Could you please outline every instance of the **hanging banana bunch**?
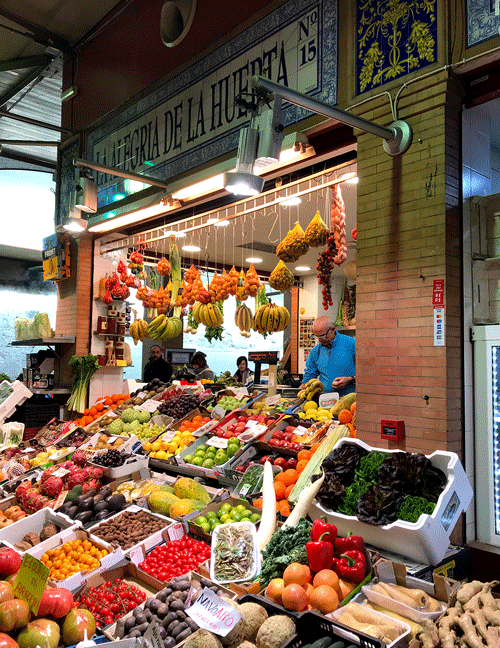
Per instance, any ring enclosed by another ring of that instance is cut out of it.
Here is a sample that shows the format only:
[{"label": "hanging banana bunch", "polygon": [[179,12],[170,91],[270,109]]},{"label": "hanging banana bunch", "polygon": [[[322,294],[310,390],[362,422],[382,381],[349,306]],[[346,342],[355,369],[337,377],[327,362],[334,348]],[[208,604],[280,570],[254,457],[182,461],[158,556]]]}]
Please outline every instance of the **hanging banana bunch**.
[{"label": "hanging banana bunch", "polygon": [[236,325],[239,329],[242,336],[248,338],[252,335],[250,332],[252,324],[252,313],[250,309],[244,304],[239,304],[236,309],[235,314],[234,320]]},{"label": "hanging banana bunch", "polygon": [[254,316],[254,328],[260,333],[272,333],[284,330],[290,322],[290,312],[283,306],[278,306],[275,304],[269,303],[259,307]]},{"label": "hanging banana bunch", "polygon": [[133,308],[134,318],[134,322],[132,322],[129,328],[129,333],[133,340],[135,345],[137,345],[139,341],[142,341],[148,337],[148,324],[145,320],[141,319],[137,319],[137,311]]}]

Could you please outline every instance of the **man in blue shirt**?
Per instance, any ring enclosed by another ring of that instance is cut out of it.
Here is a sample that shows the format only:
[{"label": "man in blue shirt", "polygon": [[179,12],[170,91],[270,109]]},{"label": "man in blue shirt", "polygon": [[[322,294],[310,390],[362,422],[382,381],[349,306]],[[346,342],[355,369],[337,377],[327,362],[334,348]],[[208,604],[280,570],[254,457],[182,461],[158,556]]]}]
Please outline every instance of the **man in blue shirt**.
[{"label": "man in blue shirt", "polygon": [[313,322],[313,334],[319,342],[310,352],[306,362],[306,366],[301,387],[302,389],[310,379],[317,378],[323,383],[325,392],[338,391],[340,397],[355,391],[356,339],[351,337],[338,333],[332,320],[327,316],[320,316]]}]

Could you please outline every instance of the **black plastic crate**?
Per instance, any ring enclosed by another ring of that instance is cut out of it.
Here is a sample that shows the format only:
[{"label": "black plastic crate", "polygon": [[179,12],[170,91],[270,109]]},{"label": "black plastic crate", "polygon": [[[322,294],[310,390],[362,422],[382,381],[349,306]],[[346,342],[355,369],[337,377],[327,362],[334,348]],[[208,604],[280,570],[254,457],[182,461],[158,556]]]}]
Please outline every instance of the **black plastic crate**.
[{"label": "black plastic crate", "polygon": [[315,612],[306,611],[300,614],[297,620],[297,634],[288,641],[283,648],[301,648],[304,646],[324,637],[329,637],[335,641],[343,641],[346,648],[353,645],[365,648],[385,648],[386,644],[377,639],[342,624],[338,623]]},{"label": "black plastic crate", "polygon": [[32,398],[17,408],[11,419],[24,424],[26,428],[40,428],[46,425],[54,417],[59,418],[60,412],[60,404],[49,397],[42,400],[33,402]]},{"label": "black plastic crate", "polygon": [[244,594],[237,598],[238,603],[250,602],[255,603],[264,607],[270,616],[275,615],[283,615],[291,617],[296,623],[299,616],[304,613],[288,610],[279,605],[278,605],[269,599],[263,596],[255,594]]}]

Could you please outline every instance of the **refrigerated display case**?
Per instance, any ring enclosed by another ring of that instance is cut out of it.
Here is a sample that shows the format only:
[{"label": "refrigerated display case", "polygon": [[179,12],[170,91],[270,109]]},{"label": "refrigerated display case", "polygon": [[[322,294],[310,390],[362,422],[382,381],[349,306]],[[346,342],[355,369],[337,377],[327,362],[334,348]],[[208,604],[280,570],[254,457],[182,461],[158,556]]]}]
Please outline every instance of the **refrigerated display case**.
[{"label": "refrigerated display case", "polygon": [[474,386],[475,456],[475,492],[476,498],[477,540],[491,545],[500,546],[500,325],[485,325],[472,328],[472,338],[474,345]]}]

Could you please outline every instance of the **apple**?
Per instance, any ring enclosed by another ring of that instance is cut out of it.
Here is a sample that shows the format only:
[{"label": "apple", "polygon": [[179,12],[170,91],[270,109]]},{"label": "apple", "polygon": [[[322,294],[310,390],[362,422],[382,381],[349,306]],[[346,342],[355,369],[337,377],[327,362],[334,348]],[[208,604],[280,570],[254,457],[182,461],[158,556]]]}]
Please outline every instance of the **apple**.
[{"label": "apple", "polygon": [[6,576],[10,576],[18,571],[21,565],[21,559],[18,553],[14,550],[10,548],[2,548],[0,551],[0,575]]},{"label": "apple", "polygon": [[221,437],[227,439],[232,438],[233,434],[233,432],[228,429],[222,433]]},{"label": "apple", "polygon": [[61,618],[67,615],[73,605],[74,599],[72,594],[68,589],[62,588],[52,588],[44,590],[41,600],[37,616],[42,617],[49,616],[49,615],[57,619]]},{"label": "apple", "polygon": [[0,633],[0,648],[19,648],[18,643],[8,635],[3,633]]},{"label": "apple", "polygon": [[297,429],[293,426],[289,425],[284,429],[284,433],[287,434],[295,434],[295,429]]},{"label": "apple", "polygon": [[284,469],[287,463],[287,460],[283,457],[278,457],[274,460],[273,465],[276,466],[280,467]]},{"label": "apple", "polygon": [[84,609],[72,608],[64,620],[62,628],[62,637],[65,646],[72,645],[84,640],[86,631],[87,639],[91,639],[94,636],[96,627],[94,618],[90,611]]},{"label": "apple", "polygon": [[271,461],[271,456],[269,455],[265,455],[259,459],[259,464],[264,465],[266,461]]},{"label": "apple", "polygon": [[236,426],[234,425],[228,425],[226,429],[226,431],[234,432],[236,428]]},{"label": "apple", "polygon": [[295,469],[297,465],[297,459],[293,458],[291,458],[286,461],[286,469]]},{"label": "apple", "polygon": [[243,473],[246,471],[247,466],[246,464],[243,464],[236,466],[235,469],[236,472]]},{"label": "apple", "polygon": [[36,619],[29,623],[22,629],[17,638],[19,648],[34,648],[37,646],[44,648],[57,648],[60,638],[60,632],[59,625],[54,621],[47,619]]},{"label": "apple", "polygon": [[295,442],[291,442],[289,445],[289,449],[294,450],[292,451],[298,452],[303,449],[302,445],[299,443]]},{"label": "apple", "polygon": [[237,436],[238,435],[244,432],[245,428],[245,424],[241,423],[243,424],[238,424],[235,428],[234,432]]},{"label": "apple", "polygon": [[6,581],[0,581],[0,603],[10,600],[14,599],[13,584]]},{"label": "apple", "polygon": [[272,438],[279,439],[281,440],[285,438],[284,433],[281,431],[275,431],[272,436]]},{"label": "apple", "polygon": [[17,573],[17,571],[6,578],[5,577],[5,582],[7,582],[14,586],[18,571]]},{"label": "apple", "polygon": [[28,623],[30,616],[30,610],[28,604],[24,601],[20,599],[11,599],[0,604],[0,632],[9,632],[20,629]]},{"label": "apple", "polygon": [[245,425],[247,421],[247,417],[242,415],[237,418],[237,423],[245,423]]},{"label": "apple", "polygon": [[258,420],[258,415],[252,415],[246,420]]},{"label": "apple", "polygon": [[257,418],[258,423],[264,424],[265,422],[266,424],[267,417],[263,415],[259,415]]}]

